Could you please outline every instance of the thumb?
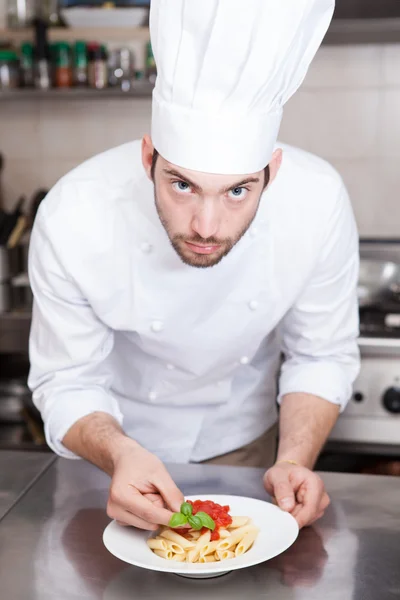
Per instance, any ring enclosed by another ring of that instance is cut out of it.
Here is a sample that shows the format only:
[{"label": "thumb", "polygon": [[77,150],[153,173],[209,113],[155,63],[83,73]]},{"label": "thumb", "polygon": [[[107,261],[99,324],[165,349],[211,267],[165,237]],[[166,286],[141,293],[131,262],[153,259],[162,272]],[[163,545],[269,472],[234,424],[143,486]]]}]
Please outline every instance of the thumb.
[{"label": "thumb", "polygon": [[276,470],[272,468],[268,474],[269,486],[272,490],[272,494],[275,498],[279,507],[287,512],[291,512],[294,508],[296,504],[295,496],[293,488],[289,480],[288,473],[279,469]]},{"label": "thumb", "polygon": [[180,512],[180,508],[182,503],[184,502],[184,498],[183,494],[176,485],[167,471],[167,469],[161,473],[155,483],[167,506],[172,512]]}]

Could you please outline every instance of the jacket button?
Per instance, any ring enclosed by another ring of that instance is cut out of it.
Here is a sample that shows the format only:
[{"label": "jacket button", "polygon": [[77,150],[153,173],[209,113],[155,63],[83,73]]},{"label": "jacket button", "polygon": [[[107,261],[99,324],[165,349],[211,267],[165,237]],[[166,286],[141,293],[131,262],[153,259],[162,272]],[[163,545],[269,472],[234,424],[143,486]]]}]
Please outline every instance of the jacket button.
[{"label": "jacket button", "polygon": [[152,246],[150,243],[146,242],[145,242],[141,244],[141,250],[142,252],[147,254],[151,252],[152,250]]},{"label": "jacket button", "polygon": [[163,327],[163,322],[161,321],[153,321],[151,325],[151,328],[153,332],[158,332],[162,331]]},{"label": "jacket button", "polygon": [[240,358],[240,363],[243,365],[247,365],[249,362],[249,358],[246,356],[244,356]]},{"label": "jacket button", "polygon": [[174,365],[170,363],[168,364],[167,365],[167,369],[171,371],[175,369]]},{"label": "jacket button", "polygon": [[149,400],[151,401],[155,401],[157,399],[157,395],[155,391],[151,391],[148,396]]},{"label": "jacket button", "polygon": [[259,303],[258,305],[258,301],[254,300],[253,300],[249,302],[249,308],[253,311],[257,310]]}]

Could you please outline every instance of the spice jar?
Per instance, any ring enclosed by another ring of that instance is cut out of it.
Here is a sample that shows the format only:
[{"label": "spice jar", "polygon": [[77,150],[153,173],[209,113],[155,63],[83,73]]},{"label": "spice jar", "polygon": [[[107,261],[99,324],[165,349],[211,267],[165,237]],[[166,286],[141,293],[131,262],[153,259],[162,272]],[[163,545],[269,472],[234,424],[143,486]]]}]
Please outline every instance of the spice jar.
[{"label": "spice jar", "polygon": [[17,88],[19,84],[19,66],[17,54],[16,52],[9,50],[0,50],[0,89],[8,89]]},{"label": "spice jar", "polygon": [[154,56],[153,54],[151,42],[149,41],[146,46],[146,77],[149,82],[155,85],[157,74],[157,70]]},{"label": "spice jar", "polygon": [[88,83],[88,64],[87,47],[85,41],[76,41],[74,48],[74,84],[77,86],[86,86]]},{"label": "spice jar", "polygon": [[34,84],[34,75],[33,44],[30,42],[25,42],[21,44],[20,61],[20,69],[21,85],[24,87],[32,87]]},{"label": "spice jar", "polygon": [[135,76],[133,54],[129,48],[125,47],[126,48],[114,49],[110,54],[108,63],[109,69],[109,85],[112,87],[120,87],[122,91],[128,92],[132,88]]},{"label": "spice jar", "polygon": [[73,82],[72,64],[70,47],[67,42],[62,41],[55,44],[55,55],[56,59],[54,76],[55,78],[55,86],[59,88],[67,88],[72,86]]},{"label": "spice jar", "polygon": [[88,57],[89,61],[88,66],[88,79],[90,87],[101,90],[107,87],[108,81],[107,54],[105,47],[97,44],[90,44],[88,47]]}]

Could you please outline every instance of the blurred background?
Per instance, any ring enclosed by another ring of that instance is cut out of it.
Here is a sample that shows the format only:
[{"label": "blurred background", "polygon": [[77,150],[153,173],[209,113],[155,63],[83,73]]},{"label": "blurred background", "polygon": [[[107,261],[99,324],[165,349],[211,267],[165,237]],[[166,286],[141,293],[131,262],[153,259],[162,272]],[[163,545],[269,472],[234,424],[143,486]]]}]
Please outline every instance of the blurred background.
[{"label": "blurred background", "polygon": [[[26,261],[30,228],[40,201],[60,177],[87,158],[113,146],[141,137],[150,130],[151,93],[156,73],[148,32],[148,0],[122,0],[115,2],[88,0],[0,0],[0,447],[42,448],[44,443],[40,418],[33,407],[26,385],[28,339],[32,298],[26,273]],[[400,472],[400,241],[399,163],[400,155],[400,6],[399,0],[338,0],[335,18],[302,88],[287,105],[280,136],[281,141],[304,148],[330,161],[339,171],[349,189],[360,232],[363,263],[360,283],[362,371],[349,410],[342,418],[321,460],[324,468],[361,471]]]}]

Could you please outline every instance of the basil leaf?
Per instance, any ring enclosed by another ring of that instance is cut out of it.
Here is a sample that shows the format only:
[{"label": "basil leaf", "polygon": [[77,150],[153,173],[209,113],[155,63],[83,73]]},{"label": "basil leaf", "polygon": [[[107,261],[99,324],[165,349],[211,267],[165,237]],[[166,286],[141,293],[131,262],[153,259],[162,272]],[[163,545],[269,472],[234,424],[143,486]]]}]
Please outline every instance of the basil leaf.
[{"label": "basil leaf", "polygon": [[203,527],[202,522],[200,518],[196,515],[192,516],[188,516],[187,520],[192,529],[199,530]]},{"label": "basil leaf", "polygon": [[195,514],[197,515],[195,516],[199,517],[202,523],[202,526],[207,528],[213,531],[215,528],[215,524],[214,520],[206,513],[201,511]]},{"label": "basil leaf", "polygon": [[174,528],[182,526],[186,524],[187,524],[188,520],[186,516],[181,513],[174,513],[171,518],[169,522],[169,527]]},{"label": "basil leaf", "polygon": [[191,504],[187,502],[185,502],[181,505],[180,512],[187,517],[191,516],[193,513],[193,509]]}]

